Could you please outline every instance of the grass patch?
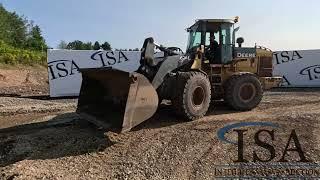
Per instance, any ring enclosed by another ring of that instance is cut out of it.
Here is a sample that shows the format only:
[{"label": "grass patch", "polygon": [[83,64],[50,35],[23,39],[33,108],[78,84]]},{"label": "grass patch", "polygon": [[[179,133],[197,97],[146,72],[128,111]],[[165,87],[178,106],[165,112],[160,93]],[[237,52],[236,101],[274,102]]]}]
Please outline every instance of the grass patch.
[{"label": "grass patch", "polygon": [[37,51],[21,49],[13,47],[9,45],[8,45],[2,41],[0,41],[0,64],[5,65],[19,65],[17,64],[33,66],[34,65],[39,65],[46,66],[47,62],[47,57],[46,52]]}]

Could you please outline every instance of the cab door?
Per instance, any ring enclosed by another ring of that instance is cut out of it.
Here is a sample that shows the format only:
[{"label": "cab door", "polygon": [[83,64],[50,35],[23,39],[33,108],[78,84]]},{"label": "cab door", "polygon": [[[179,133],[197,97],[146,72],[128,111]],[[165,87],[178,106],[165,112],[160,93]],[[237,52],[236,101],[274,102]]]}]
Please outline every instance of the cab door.
[{"label": "cab door", "polygon": [[232,49],[231,34],[232,34],[231,32],[232,24],[224,23],[226,24],[221,24],[220,34],[220,38],[221,56],[221,60],[222,64],[227,64],[231,62],[232,60]]}]

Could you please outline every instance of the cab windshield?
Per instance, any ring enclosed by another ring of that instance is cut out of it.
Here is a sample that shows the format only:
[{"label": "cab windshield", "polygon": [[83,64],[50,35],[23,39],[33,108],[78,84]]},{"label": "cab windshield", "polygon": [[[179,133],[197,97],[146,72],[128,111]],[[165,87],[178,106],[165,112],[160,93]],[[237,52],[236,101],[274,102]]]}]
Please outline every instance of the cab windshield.
[{"label": "cab windshield", "polygon": [[187,48],[186,52],[191,52],[193,48],[200,45],[201,43],[201,36],[200,25],[201,24],[197,23],[195,24],[189,28],[187,30],[189,34],[187,46]]},{"label": "cab windshield", "polygon": [[201,32],[191,31],[189,31],[189,35],[187,49],[186,53],[187,52],[188,52],[193,48],[200,45],[201,43]]}]

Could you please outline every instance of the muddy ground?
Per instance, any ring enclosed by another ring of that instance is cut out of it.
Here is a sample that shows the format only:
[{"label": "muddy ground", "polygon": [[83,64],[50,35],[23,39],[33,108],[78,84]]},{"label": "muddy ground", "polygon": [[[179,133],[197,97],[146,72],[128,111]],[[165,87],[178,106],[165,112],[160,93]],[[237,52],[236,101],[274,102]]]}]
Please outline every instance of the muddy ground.
[{"label": "muddy ground", "polygon": [[[282,129],[275,129],[275,137],[274,141],[264,134],[263,139],[275,147],[276,156],[271,162],[277,162],[281,157],[291,132],[291,130],[295,129],[304,154],[309,161],[316,163],[320,161],[319,133],[320,117],[320,90],[315,89],[304,92],[302,89],[293,91],[284,92],[280,90],[273,92],[266,92],[262,102],[256,109],[248,112],[236,112],[231,110],[222,102],[216,102],[212,105],[211,110],[205,118],[191,122],[185,122],[172,113],[170,105],[162,105],[154,117],[137,127],[131,132],[120,134],[105,132],[93,125],[79,118],[74,112],[77,99],[49,100],[40,98],[36,99],[16,97],[0,97],[0,117],[1,121],[0,128],[0,177],[4,179],[215,179],[215,168],[220,165],[231,164],[237,159],[237,145],[223,142],[217,138],[217,131],[225,125],[240,122],[264,121],[273,122],[279,125]],[[260,127],[251,127],[245,135],[245,147],[244,158],[252,162],[253,151],[257,152],[259,157],[267,159],[270,155],[267,150],[254,144],[253,135]],[[285,159],[292,162],[300,160],[297,152],[289,152]],[[229,132],[226,137],[232,140],[236,140],[235,132]],[[12,113],[17,106],[19,111]],[[264,129],[272,130],[272,128],[265,127]]]},{"label": "muddy ground", "polygon": [[[262,160],[268,160],[270,154],[267,149],[257,146],[254,142],[254,134],[261,129],[274,130],[274,140],[264,132],[259,138],[275,147],[275,157],[270,162],[276,162],[280,160],[292,130],[296,132],[299,143],[306,159],[313,163],[320,162],[319,132],[320,120],[320,89],[279,89],[272,92],[266,92],[261,104],[252,111],[244,112],[238,112],[231,110],[222,102],[214,102],[211,107],[206,117],[192,122],[187,122],[175,115],[170,104],[162,104],[156,114],[149,120],[143,123],[129,132],[121,134],[106,132],[82,119],[75,114],[77,99],[49,99],[48,94],[48,86],[46,70],[41,68],[5,69],[0,71],[0,179],[214,179],[218,177],[215,170],[223,165],[240,165],[234,162],[238,157],[237,146],[219,140],[217,134],[218,130],[227,125],[242,122],[273,122],[280,128],[262,127],[244,127],[240,129],[248,129],[244,136],[244,158],[252,163],[254,150]],[[301,156],[296,152],[289,152],[284,158],[290,162],[297,162]],[[225,136],[228,140],[237,141],[236,132],[230,131]],[[288,148],[295,148],[293,141]]]}]

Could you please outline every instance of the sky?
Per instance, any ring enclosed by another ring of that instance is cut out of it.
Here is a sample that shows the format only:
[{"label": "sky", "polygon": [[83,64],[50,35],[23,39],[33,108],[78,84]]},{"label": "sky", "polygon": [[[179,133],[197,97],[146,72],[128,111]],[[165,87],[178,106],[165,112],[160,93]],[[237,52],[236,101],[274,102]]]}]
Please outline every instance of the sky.
[{"label": "sky", "polygon": [[109,42],[113,48],[141,48],[144,39],[148,37],[153,37],[157,43],[166,46],[175,46],[185,49],[187,41],[187,33],[185,29],[194,23],[196,19],[205,18],[232,18],[236,16],[240,17],[239,25],[240,27],[237,37],[242,36],[245,40],[244,45],[250,47],[256,44],[268,47],[275,50],[319,49],[320,37],[318,34],[320,27],[320,0],[314,0],[240,0],[164,0],[71,0],[0,0],[4,7],[10,11],[15,11],[33,21],[40,26],[47,43],[51,47],[56,48],[61,40],[69,42],[75,40],[90,41]]}]

